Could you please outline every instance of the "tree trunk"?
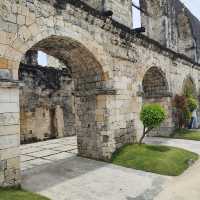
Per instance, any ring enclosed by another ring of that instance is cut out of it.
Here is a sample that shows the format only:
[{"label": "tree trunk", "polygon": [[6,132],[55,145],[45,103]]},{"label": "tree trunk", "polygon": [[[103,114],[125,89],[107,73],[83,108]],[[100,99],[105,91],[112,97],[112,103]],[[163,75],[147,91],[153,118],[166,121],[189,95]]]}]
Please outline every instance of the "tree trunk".
[{"label": "tree trunk", "polygon": [[141,145],[144,138],[146,134],[145,127],[143,129],[143,134],[139,141],[139,145]]},{"label": "tree trunk", "polygon": [[149,132],[154,128],[149,128],[146,130],[145,131],[146,128],[144,126],[143,130],[143,134],[139,141],[139,145],[141,145],[143,140],[148,132]]}]

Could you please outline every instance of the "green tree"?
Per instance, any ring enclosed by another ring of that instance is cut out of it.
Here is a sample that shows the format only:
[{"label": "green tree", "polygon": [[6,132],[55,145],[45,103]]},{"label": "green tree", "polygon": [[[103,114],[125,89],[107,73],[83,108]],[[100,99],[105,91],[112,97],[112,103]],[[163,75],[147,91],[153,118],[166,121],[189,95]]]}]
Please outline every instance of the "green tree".
[{"label": "green tree", "polygon": [[174,114],[175,120],[177,128],[187,127],[189,121],[191,117],[191,114],[189,108],[188,110],[187,97],[183,95],[176,95],[173,100],[172,102],[174,109],[175,107]]},{"label": "green tree", "polygon": [[163,121],[165,120],[166,116],[166,112],[164,108],[161,105],[157,104],[147,104],[143,106],[140,115],[140,120],[142,121],[143,125],[143,134],[139,141],[139,144],[142,144],[142,142],[147,133],[148,133],[153,129],[160,126]]},{"label": "green tree", "polygon": [[193,112],[196,108],[197,110],[198,104],[198,103],[196,99],[192,97],[190,97],[187,99],[187,103],[188,109],[191,111],[189,112]]}]

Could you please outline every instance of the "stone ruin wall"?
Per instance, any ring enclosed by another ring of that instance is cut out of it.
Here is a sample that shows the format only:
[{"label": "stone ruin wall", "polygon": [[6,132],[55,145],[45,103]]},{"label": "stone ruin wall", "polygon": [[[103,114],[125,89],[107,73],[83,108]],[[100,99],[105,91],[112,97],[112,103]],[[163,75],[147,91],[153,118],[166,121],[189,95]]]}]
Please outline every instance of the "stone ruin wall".
[{"label": "stone ruin wall", "polygon": [[[82,71],[83,78],[79,84],[81,91],[85,96],[77,96],[78,113],[80,117],[77,126],[79,131],[78,138],[78,146],[80,155],[96,159],[109,160],[114,151],[124,145],[135,142],[141,136],[142,126],[138,116],[143,102],[143,96],[137,95],[146,71],[153,66],[159,68],[165,73],[166,79],[169,85],[169,90],[173,95],[182,93],[183,83],[186,77],[190,75],[193,79],[199,93],[199,87],[200,65],[187,57],[179,54],[140,34],[134,34],[125,26],[111,19],[106,19],[100,15],[100,13],[79,3],[79,1],[71,1],[64,10],[58,11],[46,2],[42,1],[35,1],[31,4],[29,0],[24,3],[10,5],[10,1],[5,0],[6,3],[0,2],[0,9],[5,12],[0,12],[1,27],[0,48],[0,75],[6,79],[1,81],[0,104],[0,153],[1,157],[0,164],[0,184],[5,186],[20,183],[19,139],[20,135],[19,101],[18,76],[18,68],[22,55],[35,44],[42,40],[50,37],[56,34],[56,40],[64,37],[64,41],[68,44],[72,41],[78,46],[77,51],[68,52],[78,65],[84,62],[84,66],[90,67],[95,60],[99,60],[92,69],[97,72],[101,63],[102,77],[95,74],[92,76],[93,82],[89,84],[87,81],[92,70]],[[94,54],[96,59],[85,53],[87,49]],[[88,93],[86,89],[93,87]],[[76,55],[83,55],[83,59]],[[81,48],[83,44],[87,48]],[[90,114],[86,108],[90,108]],[[18,34],[16,39],[16,30]],[[90,96],[86,96],[89,92]]]},{"label": "stone ruin wall", "polygon": [[19,80],[21,81],[23,86],[20,89],[20,120],[21,132],[20,136],[21,140],[21,143],[35,142],[37,141],[62,137],[75,135],[74,124],[75,124],[74,103],[74,97],[72,96],[73,86],[73,82],[66,69],[57,69],[50,67],[45,67],[34,65],[21,64],[19,72]]},{"label": "stone ruin wall", "polygon": [[94,8],[100,11],[106,11],[110,10],[113,11],[113,15],[112,18],[117,21],[129,27],[130,28],[132,28],[132,7],[131,0],[81,0],[81,1]]},{"label": "stone ruin wall", "polygon": [[153,39],[156,40],[163,45],[175,51],[186,55],[191,58],[196,62],[200,62],[200,23],[198,19],[178,0],[151,0],[153,1],[145,0],[140,0],[141,7],[144,12],[141,13],[142,26],[146,27],[146,31],[144,34]]}]

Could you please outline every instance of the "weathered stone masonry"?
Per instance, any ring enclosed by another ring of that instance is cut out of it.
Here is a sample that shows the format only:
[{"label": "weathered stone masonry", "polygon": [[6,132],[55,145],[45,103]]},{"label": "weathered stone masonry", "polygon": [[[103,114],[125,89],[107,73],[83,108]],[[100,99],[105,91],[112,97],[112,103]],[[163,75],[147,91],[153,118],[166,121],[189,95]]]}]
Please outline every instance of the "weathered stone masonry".
[{"label": "weathered stone masonry", "polygon": [[[20,183],[19,148],[20,138],[20,113],[18,72],[21,61],[25,54],[29,50],[41,50],[57,58],[70,68],[72,73],[72,79],[74,82],[75,124],[78,141],[79,155],[97,159],[108,160],[116,149],[125,144],[131,143],[137,140],[141,133],[142,127],[139,118],[139,112],[142,105],[146,100],[144,92],[141,88],[146,72],[153,67],[157,68],[159,72],[163,75],[167,88],[166,96],[152,99],[155,101],[162,101],[168,109],[169,118],[164,125],[166,129],[173,128],[173,124],[170,115],[171,108],[170,103],[171,96],[177,93],[182,93],[183,83],[186,77],[190,76],[199,92],[199,65],[189,58],[181,54],[179,54],[140,34],[133,34],[131,29],[108,17],[103,17],[102,13],[79,1],[66,0],[62,9],[52,5],[48,1],[30,0],[17,1],[0,0],[0,75],[1,79],[0,106],[0,181],[1,185],[11,185]],[[163,98],[168,98],[167,104]]]},{"label": "weathered stone masonry", "polygon": [[20,137],[22,143],[60,137],[75,135],[74,124],[75,124],[74,105],[74,98],[72,95],[73,87],[73,83],[71,77],[68,73],[66,69],[56,69],[52,67],[45,67],[34,65],[29,65],[21,64],[19,71],[19,80],[24,84],[20,89],[20,120],[21,130]]}]

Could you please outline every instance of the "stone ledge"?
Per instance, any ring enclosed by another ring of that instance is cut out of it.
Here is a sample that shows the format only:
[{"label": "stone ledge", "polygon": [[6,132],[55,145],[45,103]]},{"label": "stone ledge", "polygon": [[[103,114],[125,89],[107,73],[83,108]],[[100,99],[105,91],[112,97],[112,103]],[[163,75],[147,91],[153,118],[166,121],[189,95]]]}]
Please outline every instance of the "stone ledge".
[{"label": "stone ledge", "polygon": [[73,95],[77,97],[87,96],[94,95],[117,95],[117,90],[113,89],[97,89],[95,90],[91,93],[86,94],[85,92],[79,91],[76,90],[72,92],[72,96]]},{"label": "stone ledge", "polygon": [[0,79],[0,88],[17,88],[21,86],[20,82],[16,80],[6,79]]},{"label": "stone ledge", "polygon": [[158,93],[156,94],[148,95],[143,92],[137,92],[137,96],[138,96],[149,99],[154,98],[158,98],[169,97],[173,97],[173,93],[171,92]]}]

